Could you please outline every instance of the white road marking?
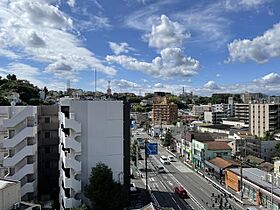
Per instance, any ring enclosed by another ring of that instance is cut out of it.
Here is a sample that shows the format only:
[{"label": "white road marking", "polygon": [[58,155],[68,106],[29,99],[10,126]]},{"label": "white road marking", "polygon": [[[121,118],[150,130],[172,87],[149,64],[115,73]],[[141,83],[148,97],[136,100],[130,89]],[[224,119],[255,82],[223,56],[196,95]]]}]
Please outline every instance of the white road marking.
[{"label": "white road marking", "polygon": [[169,185],[173,186],[172,182],[168,180],[169,181],[167,181]]},{"label": "white road marking", "polygon": [[182,210],[182,208],[181,208],[173,197],[171,197],[172,199],[180,210]]}]

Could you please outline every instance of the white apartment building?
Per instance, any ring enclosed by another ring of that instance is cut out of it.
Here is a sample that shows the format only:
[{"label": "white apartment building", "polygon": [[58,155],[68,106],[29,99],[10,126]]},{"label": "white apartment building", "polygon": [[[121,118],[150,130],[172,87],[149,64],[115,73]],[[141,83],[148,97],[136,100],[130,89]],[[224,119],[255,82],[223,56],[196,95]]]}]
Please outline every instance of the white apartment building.
[{"label": "white apartment building", "polygon": [[204,112],[204,121],[208,123],[217,124],[218,124],[222,123],[223,119],[227,118],[227,114],[225,112],[221,111],[214,111],[210,112]]},{"label": "white apartment building", "polygon": [[265,137],[267,132],[272,132],[280,128],[280,104],[271,104],[265,103],[267,104],[250,104],[250,119],[249,124],[251,134],[261,137]]},{"label": "white apartment building", "polygon": [[234,105],[234,116],[235,118],[248,124],[249,124],[249,104],[237,103],[235,104]]},{"label": "white apartment building", "polygon": [[1,137],[2,141],[1,148],[6,152],[3,162],[3,166],[6,172],[4,175],[5,178],[15,180],[19,180],[21,183],[21,194],[22,200],[32,200],[36,199],[37,193],[37,107],[33,106],[4,106],[0,108],[0,112],[2,117],[0,121],[0,125],[4,131],[6,129],[7,136],[5,138],[5,131]]},{"label": "white apartment building", "polygon": [[102,162],[107,165],[112,169],[114,179],[125,184],[128,188],[129,184],[129,137],[130,139],[129,107],[121,101],[84,101],[75,99],[65,98],[60,100],[60,108],[59,117],[60,125],[59,129],[60,145],[60,160],[59,164],[60,172],[60,199],[61,209],[65,209],[77,207],[81,204],[81,201],[87,202],[83,194],[82,190],[88,182],[92,169],[98,162]]}]

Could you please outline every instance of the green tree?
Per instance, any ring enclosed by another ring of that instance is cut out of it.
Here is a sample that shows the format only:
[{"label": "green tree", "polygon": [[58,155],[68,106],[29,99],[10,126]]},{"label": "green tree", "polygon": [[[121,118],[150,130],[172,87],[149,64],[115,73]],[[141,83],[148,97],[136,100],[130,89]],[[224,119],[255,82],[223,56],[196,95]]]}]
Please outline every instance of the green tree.
[{"label": "green tree", "polygon": [[87,210],[88,209],[85,204],[80,205],[79,207],[71,209],[74,210]]},{"label": "green tree", "polygon": [[89,199],[94,207],[94,209],[101,210],[105,209],[108,210],[123,209],[127,203],[126,200],[127,196],[125,192],[124,188],[121,184],[117,183],[113,180],[113,174],[111,169],[105,164],[100,162],[96,166],[92,168],[92,171],[89,180],[89,184],[85,188],[85,194]]},{"label": "green tree", "polygon": [[137,141],[134,141],[132,145],[131,144],[130,152],[131,160],[135,162],[136,162],[136,158],[137,148]]},{"label": "green tree", "polygon": [[170,131],[171,130],[167,130],[165,134],[165,136],[163,140],[163,146],[166,147],[171,145],[172,135]]},{"label": "green tree", "polygon": [[13,81],[17,80],[16,75],[12,74],[13,75],[9,74],[7,76],[8,81],[9,80],[15,80]]}]

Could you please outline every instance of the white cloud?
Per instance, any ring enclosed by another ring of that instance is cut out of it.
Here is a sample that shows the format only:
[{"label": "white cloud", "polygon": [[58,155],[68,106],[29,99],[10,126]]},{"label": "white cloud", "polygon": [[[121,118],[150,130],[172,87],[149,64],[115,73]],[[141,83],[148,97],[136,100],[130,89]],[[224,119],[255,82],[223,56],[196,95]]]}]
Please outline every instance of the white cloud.
[{"label": "white cloud", "polygon": [[231,43],[228,45],[229,55],[229,61],[235,61],[239,60],[239,61],[243,62],[249,59],[254,61],[258,63],[265,63],[271,58],[279,57],[280,55],[280,23],[274,25],[271,29],[267,30],[262,36],[259,36],[251,40],[247,39],[241,40],[235,40]]},{"label": "white cloud", "polygon": [[266,75],[259,79],[255,79],[254,82],[260,83],[266,85],[279,85],[280,87],[280,75],[276,73],[272,73],[274,72],[270,73]]},{"label": "white cloud", "polygon": [[209,81],[205,84],[204,85],[203,87],[207,89],[213,90],[217,90],[221,88],[216,84],[217,83],[213,81]]},{"label": "white cloud", "polygon": [[184,39],[190,37],[190,34],[185,34],[185,31],[184,27],[177,22],[172,22],[167,16],[163,15],[161,15],[160,22],[157,26],[157,24],[153,24],[151,33],[147,35],[148,40],[149,44],[150,47],[154,47],[158,49],[163,49],[169,47],[177,47],[181,46]]},{"label": "white cloud", "polygon": [[4,77],[9,74],[14,74],[16,75],[18,79],[27,80],[36,85],[40,87],[44,86],[43,85],[43,83],[38,77],[40,76],[40,72],[38,68],[26,64],[20,63],[10,63],[4,68],[0,68],[0,74],[3,78]]},{"label": "white cloud", "polygon": [[[68,71],[68,75],[74,75],[78,72],[83,70],[94,69],[109,75],[114,75],[117,71],[111,67],[105,66],[102,61],[96,58],[92,52],[85,48],[81,42],[72,32],[74,28],[72,19],[64,13],[57,7],[50,4],[50,1],[42,0],[23,0],[21,1],[8,1],[0,3],[0,43],[1,49],[0,54],[13,58],[18,57],[32,60],[40,62],[44,65],[48,65],[46,70],[50,71],[51,67],[61,63],[72,67],[67,70],[64,69],[60,71],[63,72]],[[56,73],[61,70],[57,69]]]},{"label": "white cloud", "polygon": [[154,88],[164,88],[165,86],[161,83],[156,83],[154,86]]},{"label": "white cloud", "polygon": [[221,77],[221,74],[217,73],[216,76],[217,77]]},{"label": "white cloud", "polygon": [[122,53],[128,53],[130,49],[131,50],[135,50],[134,48],[130,47],[128,43],[124,42],[117,44],[119,43],[112,42],[108,42],[109,44],[109,46],[114,53],[114,54],[118,55]]},{"label": "white cloud", "polygon": [[224,5],[225,3],[225,8],[229,10],[234,10],[247,9],[245,10],[251,9],[255,9],[265,5],[267,3],[271,1],[269,0],[225,0]]},{"label": "white cloud", "polygon": [[107,56],[106,59],[108,62],[117,63],[121,65],[124,69],[140,71],[142,72],[155,77],[159,77],[168,78],[178,76],[192,76],[197,73],[200,66],[198,61],[190,57],[184,56],[182,50],[179,48],[166,48],[161,51],[159,56],[155,58],[149,64],[148,62],[140,61],[135,58],[128,56],[123,55],[115,56]]},{"label": "white cloud", "polygon": [[67,3],[70,7],[74,7],[76,3],[76,0],[68,0]]}]

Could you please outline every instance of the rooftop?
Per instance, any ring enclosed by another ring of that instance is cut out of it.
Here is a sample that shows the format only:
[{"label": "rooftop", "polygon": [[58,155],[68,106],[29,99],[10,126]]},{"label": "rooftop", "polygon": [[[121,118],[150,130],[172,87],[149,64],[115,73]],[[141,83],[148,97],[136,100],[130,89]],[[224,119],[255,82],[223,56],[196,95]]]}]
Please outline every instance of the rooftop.
[{"label": "rooftop", "polygon": [[[257,168],[243,168],[242,172],[243,176],[243,178],[251,182],[256,185],[260,186],[261,189],[265,189],[266,191],[271,192],[271,183],[267,182],[261,177],[265,177],[268,173],[265,171],[261,170]],[[280,196],[280,188],[276,186],[273,186],[273,193],[279,196]],[[227,169],[240,176],[240,168],[234,168],[232,169]]]},{"label": "rooftop", "polygon": [[231,150],[231,148],[228,144],[228,142],[218,141],[210,141],[205,143],[208,145],[208,150]]},{"label": "rooftop", "polygon": [[5,179],[0,179],[0,190],[1,190],[7,187],[14,185],[18,183],[18,181],[9,180]]},{"label": "rooftop", "polygon": [[212,125],[200,125],[200,127],[210,128],[213,129],[226,130],[230,130],[230,128],[234,127],[231,125],[217,124],[212,124],[214,125],[210,124]]},{"label": "rooftop", "polygon": [[219,168],[224,169],[232,166],[236,166],[241,165],[235,161],[231,159],[224,159],[220,157],[217,157],[208,161],[209,162],[214,165],[218,167]]}]

